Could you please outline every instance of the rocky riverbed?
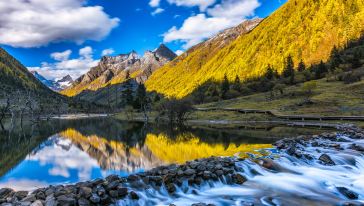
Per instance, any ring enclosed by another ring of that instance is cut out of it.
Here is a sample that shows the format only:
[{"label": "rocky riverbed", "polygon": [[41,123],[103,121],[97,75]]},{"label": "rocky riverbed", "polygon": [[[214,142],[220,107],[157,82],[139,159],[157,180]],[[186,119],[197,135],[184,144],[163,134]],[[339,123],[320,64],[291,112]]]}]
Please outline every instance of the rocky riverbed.
[{"label": "rocky riverbed", "polygon": [[150,188],[158,190],[163,186],[171,195],[175,192],[177,187],[181,186],[185,182],[192,186],[201,184],[202,182],[210,180],[212,181],[223,180],[228,184],[242,184],[246,181],[245,177],[238,173],[239,169],[235,167],[235,162],[239,161],[234,158],[228,158],[213,157],[189,162],[184,165],[173,165],[158,167],[147,172],[128,176],[127,178],[123,178],[116,175],[111,175],[104,179],[98,179],[90,181],[78,183],[74,185],[65,185],[51,186],[47,188],[41,188],[32,192],[22,191],[14,191],[9,188],[0,189],[0,200],[1,206],[20,205],[27,205],[38,206],[45,205],[49,206],[58,205],[109,205],[114,204],[120,199],[126,198],[134,200],[139,199],[139,195],[134,191],[144,190]]},{"label": "rocky riverbed", "polygon": [[[283,156],[291,161],[310,164],[318,164],[324,167],[333,167],[337,165],[350,164],[354,165],[358,163],[347,154],[344,159],[333,158],[331,154],[349,150],[356,155],[362,155],[364,151],[363,142],[354,140],[364,140],[364,132],[360,128],[345,126],[339,128],[342,132],[317,135],[283,139],[275,143],[277,151],[275,155],[260,157],[253,157],[244,159],[237,157],[213,157],[191,161],[181,165],[172,165],[159,167],[146,172],[128,176],[127,178],[111,175],[104,179],[97,179],[72,185],[63,185],[51,186],[33,191],[14,191],[9,188],[0,189],[0,206],[19,205],[46,206],[65,205],[154,205],[160,200],[160,205],[179,205],[173,199],[177,199],[181,202],[185,198],[193,199],[191,205],[199,206],[208,205],[215,205],[213,201],[209,202],[209,198],[204,198],[200,191],[216,188],[216,184],[222,187],[229,186],[234,189],[242,187],[257,187],[253,184],[245,183],[257,176],[264,176],[264,172],[275,173],[297,174],[301,173],[281,165],[275,156]],[[349,202],[342,201],[342,205],[362,205],[359,200],[361,195],[347,187],[339,186],[334,186],[335,193]],[[262,199],[247,198],[247,202],[241,201],[236,197],[229,197],[223,195],[221,202],[242,202],[236,205],[259,205],[265,202],[275,204],[274,198]],[[202,198],[189,198],[185,194]],[[333,197],[329,201],[339,201]],[[257,166],[251,167],[254,163]]]}]

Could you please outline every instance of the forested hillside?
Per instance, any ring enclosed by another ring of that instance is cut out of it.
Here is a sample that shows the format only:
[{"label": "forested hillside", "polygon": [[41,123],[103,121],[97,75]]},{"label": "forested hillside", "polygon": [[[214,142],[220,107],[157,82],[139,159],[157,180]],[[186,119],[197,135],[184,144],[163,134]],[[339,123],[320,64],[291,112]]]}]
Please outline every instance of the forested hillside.
[{"label": "forested hillside", "polygon": [[[245,80],[265,74],[269,64],[280,72],[282,72],[285,60],[290,54],[294,62],[298,62],[302,59],[306,65],[327,60],[334,46],[341,48],[350,40],[358,39],[364,30],[364,2],[361,0],[290,0],[269,17],[264,20],[254,30],[247,34],[241,36],[230,44],[219,51],[208,62],[198,61],[190,63],[190,58],[186,58],[177,64],[173,62],[155,72],[147,82],[146,84],[148,91],[156,91],[165,95],[181,98],[191,93],[198,87],[209,80],[217,82],[222,81],[225,74],[230,81],[233,81],[237,74],[241,80]],[[191,56],[196,54],[194,52],[185,54]]]}]

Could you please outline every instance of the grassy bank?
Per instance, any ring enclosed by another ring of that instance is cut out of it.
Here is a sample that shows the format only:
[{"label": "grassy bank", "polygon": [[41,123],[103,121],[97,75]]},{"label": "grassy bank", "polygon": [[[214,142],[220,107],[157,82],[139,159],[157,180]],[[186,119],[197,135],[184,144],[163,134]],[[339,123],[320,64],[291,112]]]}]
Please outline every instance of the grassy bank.
[{"label": "grassy bank", "polygon": [[[311,103],[304,103],[305,97],[302,93],[302,84],[292,86],[285,88],[284,93],[279,95],[276,94],[273,99],[269,99],[270,92],[263,93],[259,93],[234,99],[199,105],[195,105],[195,107],[204,108],[218,107],[223,108],[260,109],[258,110],[270,110],[277,114],[288,115],[310,115],[331,116],[335,115],[340,116],[364,116],[364,80],[353,84],[345,84],[341,82],[329,82],[324,79],[314,81],[317,85],[311,97]],[[189,116],[188,120],[199,120],[203,121],[212,120],[243,121],[271,121],[278,120],[268,115],[260,114],[242,114],[235,112],[213,111],[194,111]],[[122,120],[144,120],[143,113],[127,112],[115,114],[115,118]],[[149,113],[149,121],[154,121],[157,116],[156,111]],[[346,121],[332,121],[329,123],[351,123]],[[351,122],[360,126],[364,126],[364,122]]]},{"label": "grassy bank", "polygon": [[353,84],[345,84],[341,82],[327,82],[326,79],[316,80],[317,87],[313,92],[311,99],[313,103],[309,104],[304,104],[304,97],[302,94],[302,84],[294,85],[296,86],[287,87],[282,95],[276,96],[271,100],[267,100],[271,93],[259,93],[234,99],[210,103],[196,106],[204,108],[214,107],[229,108],[258,109],[263,110],[271,110],[279,114],[291,115],[295,114],[300,115],[315,115],[328,116],[335,115],[342,116],[347,115],[360,116],[364,116],[364,80]]}]

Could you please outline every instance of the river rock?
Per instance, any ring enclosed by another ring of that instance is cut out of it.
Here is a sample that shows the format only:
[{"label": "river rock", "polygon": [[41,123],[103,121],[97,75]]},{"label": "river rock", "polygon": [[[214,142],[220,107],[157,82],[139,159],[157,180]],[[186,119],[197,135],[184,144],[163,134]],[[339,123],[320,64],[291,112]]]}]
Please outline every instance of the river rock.
[{"label": "river rock", "polygon": [[128,189],[123,187],[119,187],[117,188],[118,196],[119,197],[125,197],[128,193]]},{"label": "river rock", "polygon": [[3,188],[1,189],[0,190],[0,199],[4,199],[10,195],[10,194],[14,192],[12,189],[8,188]]},{"label": "river rock", "polygon": [[110,205],[112,203],[112,199],[107,195],[103,195],[105,196],[100,197],[100,203],[103,205]]},{"label": "river rock", "polygon": [[186,169],[188,170],[184,171],[184,175],[189,176],[196,174],[196,170],[192,169]]},{"label": "river rock", "polygon": [[354,144],[353,144],[348,148],[354,150],[361,152],[364,152],[364,147],[360,145]]},{"label": "river rock", "polygon": [[78,205],[81,206],[87,206],[91,205],[90,201],[84,198],[80,198],[79,200],[78,198]]},{"label": "river rock", "polygon": [[206,169],[205,165],[199,165],[197,168],[198,171],[205,171]]},{"label": "river rock", "polygon": [[90,200],[91,202],[96,204],[100,202],[100,197],[96,194],[92,194],[90,198]]},{"label": "river rock", "polygon": [[319,158],[319,159],[323,164],[331,166],[335,165],[335,163],[331,158],[330,156],[326,154],[322,154]]},{"label": "river rock", "polygon": [[25,191],[17,191],[19,192],[15,192],[14,196],[19,200],[20,200],[26,197],[27,196],[29,192]]},{"label": "river rock", "polygon": [[357,197],[360,196],[356,193],[344,187],[337,187],[337,189],[338,191],[349,199],[355,200],[359,198]]},{"label": "river rock", "polygon": [[57,197],[57,200],[60,205],[65,206],[71,206],[76,205],[76,201],[75,198],[68,196],[64,195],[60,195],[62,196]]},{"label": "river rock", "polygon": [[130,195],[131,199],[136,200],[140,199],[139,198],[139,196],[136,192],[132,191],[131,190]]},{"label": "river rock", "polygon": [[109,194],[112,198],[118,198],[118,191],[116,190],[111,190],[110,189]]},{"label": "river rock", "polygon": [[106,190],[100,185],[96,187],[96,192],[99,196],[103,196],[106,192]]},{"label": "river rock", "polygon": [[[16,205],[21,206],[31,206],[32,202],[21,202],[23,201],[17,203],[19,204]],[[12,200],[11,202],[13,202]]]},{"label": "river rock", "polygon": [[162,181],[163,181],[162,177],[158,176],[150,176],[150,180],[154,182],[157,186],[161,186],[162,185]]},{"label": "river rock", "polygon": [[80,196],[88,199],[89,198],[91,197],[92,193],[92,189],[88,187],[81,187],[79,191]]},{"label": "river rock", "polygon": [[56,191],[54,192],[54,196],[57,197],[64,195],[68,194],[67,193],[63,188],[61,189],[60,188],[56,189]]},{"label": "river rock", "polygon": [[106,190],[109,190],[107,191],[112,190],[118,187],[119,183],[119,182],[120,181],[116,180],[112,182],[107,185]]},{"label": "river rock", "polygon": [[91,182],[93,185],[94,186],[100,185],[100,184],[104,183],[104,180],[99,178],[96,179]]},{"label": "river rock", "polygon": [[221,170],[223,168],[221,164],[219,163],[215,165],[215,170]]},{"label": "river rock", "polygon": [[127,180],[131,182],[140,180],[140,177],[137,175],[131,175],[129,176],[128,176]]},{"label": "river rock", "polygon": [[40,200],[45,200],[46,198],[46,196],[44,192],[40,191],[41,192],[36,193],[36,198]]},{"label": "river rock", "polygon": [[39,200],[37,200],[34,202],[29,206],[43,206],[43,203]]},{"label": "river rock", "polygon": [[119,180],[119,176],[117,175],[110,175],[104,179],[106,179],[106,181],[111,182],[118,180]]},{"label": "river rock", "polygon": [[223,170],[219,169],[220,170],[216,170],[215,173],[217,176],[222,176],[224,174]]},{"label": "river rock", "polygon": [[216,206],[213,204],[199,203],[195,203],[195,204],[190,205],[192,206]]},{"label": "river rock", "polygon": [[21,200],[23,202],[32,202],[36,201],[36,196],[33,194],[31,194]]},{"label": "river rock", "polygon": [[241,184],[240,185],[247,181],[247,179],[243,176],[239,174],[233,174],[232,177],[233,182],[237,184]]},{"label": "river rock", "polygon": [[296,158],[301,158],[302,156],[301,152],[297,150],[297,149],[296,145],[292,145],[294,146],[289,147],[286,152],[287,152],[288,155],[298,157]]},{"label": "river rock", "polygon": [[54,197],[52,196],[47,196],[46,200],[45,201],[45,206],[56,206],[58,204]]},{"label": "river rock", "polygon": [[48,196],[53,195],[54,191],[55,191],[53,187],[48,188],[45,192],[45,195]]},{"label": "river rock", "polygon": [[174,193],[176,190],[176,188],[174,184],[170,183],[166,185],[166,188],[169,193]]},{"label": "river rock", "polygon": [[211,177],[212,173],[209,171],[204,171],[203,174],[203,178],[207,180],[208,179]]}]

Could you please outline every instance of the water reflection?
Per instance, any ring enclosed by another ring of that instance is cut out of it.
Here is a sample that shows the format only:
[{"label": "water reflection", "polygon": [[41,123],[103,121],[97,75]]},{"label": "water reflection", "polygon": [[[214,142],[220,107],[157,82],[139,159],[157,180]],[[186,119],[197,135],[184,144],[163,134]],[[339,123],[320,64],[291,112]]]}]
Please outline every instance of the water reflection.
[{"label": "water reflection", "polygon": [[[125,175],[150,169],[157,166],[173,163],[182,163],[189,160],[212,156],[229,156],[248,152],[253,153],[263,148],[271,148],[274,139],[267,137],[287,135],[291,129],[282,132],[282,128],[278,128],[276,132],[263,130],[232,130],[228,131],[209,129],[190,128],[186,130],[178,130],[162,127],[151,126],[135,123],[126,123],[111,119],[86,119],[81,120],[55,121],[35,126],[31,126],[21,129],[17,127],[10,133],[0,133],[0,187],[11,187],[17,190],[38,188],[52,184],[71,183],[88,180],[113,174]],[[295,134],[315,132],[311,129],[293,129]],[[323,131],[315,131],[318,133]]]}]

